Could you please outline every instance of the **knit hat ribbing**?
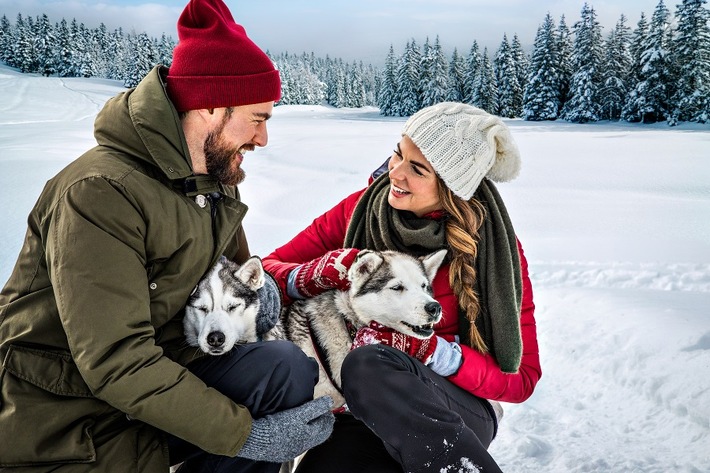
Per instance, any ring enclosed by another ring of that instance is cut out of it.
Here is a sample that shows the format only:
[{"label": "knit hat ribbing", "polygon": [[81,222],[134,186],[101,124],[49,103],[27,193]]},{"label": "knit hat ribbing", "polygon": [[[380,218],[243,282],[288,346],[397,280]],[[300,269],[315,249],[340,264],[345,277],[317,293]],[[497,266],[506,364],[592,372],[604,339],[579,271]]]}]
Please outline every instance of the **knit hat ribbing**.
[{"label": "knit hat ribbing", "polygon": [[500,118],[483,110],[463,103],[443,102],[423,109],[411,116],[405,124],[402,134],[407,136],[415,143],[438,174],[455,195],[465,200],[470,200],[484,176],[498,182],[513,180],[520,173],[520,154],[507,127]]},{"label": "knit hat ribbing", "polygon": [[270,58],[255,44],[249,39],[243,27],[235,22],[229,10],[222,0],[190,0],[180,17],[177,24],[179,41],[173,52],[173,58],[167,78],[167,91],[177,110],[183,111],[207,108],[218,108],[245,105],[280,100],[281,86],[279,74]]}]

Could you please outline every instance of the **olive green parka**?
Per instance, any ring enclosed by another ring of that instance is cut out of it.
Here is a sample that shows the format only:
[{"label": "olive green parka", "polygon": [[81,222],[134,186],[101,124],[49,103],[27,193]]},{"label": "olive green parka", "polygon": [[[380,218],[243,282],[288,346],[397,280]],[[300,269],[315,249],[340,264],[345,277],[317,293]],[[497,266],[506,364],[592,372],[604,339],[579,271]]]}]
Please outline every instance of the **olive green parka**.
[{"label": "olive green parka", "polygon": [[201,354],[184,343],[182,320],[184,303],[202,276],[222,254],[241,263],[249,254],[241,224],[246,209],[235,188],[225,187],[205,176],[193,176],[190,157],[178,115],[165,93],[164,68],[156,67],[138,86],[109,100],[97,117],[94,130],[98,145],[77,159],[47,183],[28,219],[28,231],[15,267],[0,296],[0,467],[34,472],[55,471],[167,472],[168,455],[164,432],[178,436],[210,453],[235,456],[251,430],[251,417],[247,409],[208,387],[183,366]]}]

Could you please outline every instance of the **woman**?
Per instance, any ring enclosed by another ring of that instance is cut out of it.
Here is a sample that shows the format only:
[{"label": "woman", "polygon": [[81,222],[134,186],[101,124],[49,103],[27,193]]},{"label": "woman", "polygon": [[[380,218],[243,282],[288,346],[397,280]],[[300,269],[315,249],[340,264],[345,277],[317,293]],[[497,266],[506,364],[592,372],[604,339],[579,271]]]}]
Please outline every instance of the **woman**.
[{"label": "woman", "polygon": [[502,200],[490,180],[505,181],[517,176],[520,165],[519,153],[505,124],[497,117],[466,104],[442,103],[420,110],[405,123],[401,139],[382,173],[366,188],[349,196],[264,260],[264,267],[276,277],[287,300],[313,296],[330,288],[347,289],[346,271],[360,249],[399,250],[419,256],[447,247],[449,254],[433,281],[434,297],[442,304],[443,314],[432,338],[422,341],[390,333],[374,325],[360,330],[341,370],[343,392],[350,413],[338,414],[332,438],[307,453],[299,465],[297,472],[501,472],[487,450],[497,431],[496,401],[521,403],[529,397],[541,375],[531,286],[525,259]]}]

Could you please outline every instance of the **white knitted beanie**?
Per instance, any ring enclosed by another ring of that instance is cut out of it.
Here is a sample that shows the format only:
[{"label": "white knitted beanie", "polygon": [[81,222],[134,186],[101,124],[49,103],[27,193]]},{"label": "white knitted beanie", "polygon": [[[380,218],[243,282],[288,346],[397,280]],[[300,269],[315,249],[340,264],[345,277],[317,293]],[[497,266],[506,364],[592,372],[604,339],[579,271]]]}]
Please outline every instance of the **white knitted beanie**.
[{"label": "white knitted beanie", "polygon": [[465,200],[470,199],[484,177],[499,182],[511,181],[519,174],[521,164],[519,152],[507,127],[499,117],[490,114],[481,109],[463,103],[443,102],[423,109],[411,116],[405,124],[402,134],[407,136],[415,143],[438,174],[455,195]]}]

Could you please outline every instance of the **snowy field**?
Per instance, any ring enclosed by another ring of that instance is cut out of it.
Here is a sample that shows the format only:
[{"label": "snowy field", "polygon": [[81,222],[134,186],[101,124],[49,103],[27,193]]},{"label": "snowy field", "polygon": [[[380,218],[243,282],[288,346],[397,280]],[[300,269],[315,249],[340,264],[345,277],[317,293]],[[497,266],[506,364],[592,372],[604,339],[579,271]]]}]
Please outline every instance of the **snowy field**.
[{"label": "snowy field", "polygon": [[[543,376],[533,397],[522,405],[505,404],[506,414],[491,450],[506,473],[553,472],[710,473],[710,126],[693,124],[670,128],[664,125],[537,123],[514,120],[508,122],[521,149],[524,166],[519,180],[499,186],[528,257],[534,287]],[[387,157],[398,140],[404,118],[382,118],[375,109],[341,110],[315,106],[277,107],[269,126],[269,146],[247,156],[244,165],[248,176],[240,191],[250,209],[245,224],[253,253],[263,255],[283,243],[327,208],[366,183],[367,175]],[[92,121],[106,99],[123,89],[115,82],[92,79],[65,79],[24,76],[0,65],[0,276],[4,284],[20,249],[27,216],[45,181],[72,159],[93,145]]]}]

